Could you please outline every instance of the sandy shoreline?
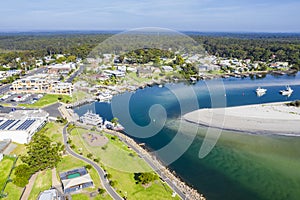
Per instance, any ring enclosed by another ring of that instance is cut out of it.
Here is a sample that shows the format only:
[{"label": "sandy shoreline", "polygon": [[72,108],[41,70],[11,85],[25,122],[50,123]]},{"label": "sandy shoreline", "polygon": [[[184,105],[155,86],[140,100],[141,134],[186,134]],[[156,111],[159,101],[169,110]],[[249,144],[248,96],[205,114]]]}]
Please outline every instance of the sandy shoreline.
[{"label": "sandy shoreline", "polygon": [[290,136],[300,136],[300,108],[285,105],[285,102],[276,103],[260,104],[243,106],[223,108],[203,109],[198,110],[188,113],[182,117],[183,119],[189,122],[197,124],[221,129],[226,130],[234,131],[245,132],[256,134],[272,134]]}]

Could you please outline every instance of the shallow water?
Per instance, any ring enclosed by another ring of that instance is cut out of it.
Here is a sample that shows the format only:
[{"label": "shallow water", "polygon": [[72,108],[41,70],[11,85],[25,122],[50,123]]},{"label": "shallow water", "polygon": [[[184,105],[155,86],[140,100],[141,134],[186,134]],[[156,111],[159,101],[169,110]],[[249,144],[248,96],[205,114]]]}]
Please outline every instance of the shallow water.
[{"label": "shallow water", "polygon": [[[182,134],[191,137],[193,131],[199,127],[198,134],[194,139],[192,144],[183,155],[169,166],[173,170],[183,179],[210,199],[299,199],[300,193],[300,137],[289,137],[270,135],[253,135],[242,133],[223,131],[216,145],[208,155],[201,160],[198,156],[207,128],[184,123]],[[195,91],[200,108],[211,107],[212,99],[207,89],[210,83],[202,81],[193,86],[188,86],[182,83],[176,84],[170,84],[163,88],[153,87],[136,91],[131,97],[129,105],[123,105],[127,96],[132,93],[128,93],[114,97],[113,101],[121,105],[119,109],[123,112],[129,107],[130,116],[136,124],[144,126],[151,122],[148,112],[151,106],[155,104],[163,105],[168,115],[168,119],[163,129],[154,136],[147,138],[135,138],[140,142],[145,142],[148,147],[154,151],[164,147],[171,142],[177,132],[180,122],[179,118],[183,113],[194,110],[194,105],[190,105],[192,96],[184,96],[179,99],[170,91],[177,91],[184,94],[189,87]],[[299,75],[275,77],[269,75],[263,79],[238,79],[232,78],[223,81],[226,89],[226,106],[233,106],[282,101],[300,99],[300,80]],[[112,118],[111,108],[110,104],[102,103],[93,103],[74,110],[80,115],[90,109],[108,119]],[[289,97],[284,97],[277,92],[289,84],[296,91]],[[268,89],[267,94],[261,97],[256,97],[254,91],[259,85]],[[117,116],[126,129],[131,129],[135,126],[129,123],[129,119]],[[174,145],[171,153],[176,154],[179,148]],[[168,159],[163,155],[155,154],[163,161]],[[184,110],[180,109],[179,102],[186,106]],[[220,99],[223,94],[221,90],[216,96]],[[152,120],[160,121],[160,115]],[[177,143],[178,147],[182,144]]]}]

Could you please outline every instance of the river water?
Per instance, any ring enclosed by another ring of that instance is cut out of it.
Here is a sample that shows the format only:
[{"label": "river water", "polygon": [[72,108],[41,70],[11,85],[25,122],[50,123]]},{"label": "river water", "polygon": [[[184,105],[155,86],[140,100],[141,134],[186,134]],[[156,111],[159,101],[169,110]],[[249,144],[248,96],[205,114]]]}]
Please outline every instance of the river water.
[{"label": "river water", "polygon": [[[207,81],[200,81],[193,86],[182,83],[168,84],[164,87],[154,86],[139,90],[133,93],[125,93],[114,97],[113,101],[121,111],[129,109],[130,116],[135,123],[141,126],[145,126],[150,123],[149,110],[152,105],[157,104],[161,105],[165,108],[167,115],[167,120],[162,130],[150,138],[142,138],[143,132],[137,133],[142,137],[133,137],[139,142],[143,142],[163,162],[169,159],[164,155],[155,152],[170,143],[178,131],[179,123],[183,128],[183,134],[187,137],[193,137],[192,143],[182,156],[168,166],[172,170],[186,182],[202,193],[209,199],[215,200],[222,199],[240,200],[265,199],[284,199],[295,200],[300,198],[300,137],[289,137],[274,135],[258,135],[226,131],[223,131],[216,145],[210,153],[204,158],[199,158],[199,150],[203,142],[204,137],[208,128],[180,122],[180,116],[196,108],[190,105],[192,96],[184,96],[186,90],[192,88],[195,93],[200,108],[211,107],[213,101],[208,89],[211,82]],[[279,102],[300,99],[300,74],[292,75],[276,76],[268,75],[262,78],[250,77],[242,79],[232,78],[220,80],[225,88],[225,97],[227,106],[234,106],[274,102]],[[111,104],[96,102],[74,109],[80,116],[90,109],[107,119],[113,118]],[[135,130],[128,118],[116,115],[126,130]],[[294,89],[294,93],[289,97],[280,95],[278,90],[285,89],[285,85],[289,85]],[[265,96],[257,97],[254,91],[259,86],[269,89]],[[172,91],[182,93],[184,98],[178,99]],[[128,96],[132,96],[128,105],[123,104]],[[183,112],[179,103],[186,105],[187,109]],[[177,149],[175,144],[170,153],[176,154]],[[191,134],[198,127],[198,133],[194,138]]]}]

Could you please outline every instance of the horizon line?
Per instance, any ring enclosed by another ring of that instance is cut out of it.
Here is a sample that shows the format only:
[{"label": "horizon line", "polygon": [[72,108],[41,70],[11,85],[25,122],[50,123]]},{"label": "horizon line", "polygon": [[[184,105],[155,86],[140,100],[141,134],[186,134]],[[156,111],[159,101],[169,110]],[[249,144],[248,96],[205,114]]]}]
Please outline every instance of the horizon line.
[{"label": "horizon line", "polygon": [[[13,33],[11,34],[34,33],[49,33],[70,32],[99,32],[116,33],[127,32],[133,30],[135,30],[135,28],[131,28],[133,29],[101,29],[87,29],[83,30],[77,29],[67,29],[63,30],[57,29],[52,29],[46,30],[48,29],[24,30],[0,30],[0,34],[6,34]],[[177,31],[181,33],[222,33],[241,34],[300,34],[300,32],[298,31],[215,31],[211,30],[213,31],[204,30],[206,31],[196,30],[182,30],[168,29],[173,31]],[[144,27],[147,28],[149,27]],[[159,28],[161,27],[156,27]]]}]

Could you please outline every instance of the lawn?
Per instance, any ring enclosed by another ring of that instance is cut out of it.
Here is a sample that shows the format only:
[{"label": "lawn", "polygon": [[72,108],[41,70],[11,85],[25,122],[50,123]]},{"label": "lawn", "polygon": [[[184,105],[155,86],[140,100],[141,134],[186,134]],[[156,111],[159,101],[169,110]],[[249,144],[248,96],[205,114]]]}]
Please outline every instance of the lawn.
[{"label": "lawn", "polygon": [[[4,199],[12,200],[19,199],[21,195],[23,188],[21,188],[15,185],[11,182],[9,182],[6,186],[4,193],[8,194],[7,195]],[[1,168],[5,165],[3,165],[3,161],[1,161],[0,166],[0,179],[4,178],[4,174],[1,174],[6,171]],[[13,159],[11,158],[7,158],[12,160],[8,162],[11,163],[11,167],[13,163]],[[21,163],[20,159],[18,159],[16,165],[16,166],[20,163]],[[14,177],[14,173],[13,171],[10,178],[13,179]],[[9,173],[9,170],[8,172],[5,173]]]},{"label": "lawn", "polygon": [[35,200],[37,199],[39,194],[45,190],[51,189],[50,188],[52,184],[52,174],[50,169],[47,170],[41,171],[36,178],[34,183],[33,187],[29,196],[29,200]]},{"label": "lawn", "polygon": [[[118,138],[114,139],[111,135],[104,133],[107,138],[109,138],[109,141],[105,148],[89,146],[81,136],[84,133],[93,131],[91,131],[79,128],[76,128],[71,131],[71,136],[72,142],[76,147],[76,151],[82,147],[82,152],[85,157],[88,153],[92,153],[95,157],[100,158],[101,165],[103,166],[108,173],[112,175],[111,181],[116,179],[117,183],[115,187],[118,192],[122,196],[126,196],[130,199],[174,199],[172,196],[172,190],[165,184],[159,180],[155,182],[149,187],[146,188],[141,185],[137,184],[134,179],[134,173],[139,172],[152,171],[152,170],[145,161],[137,156],[135,152],[130,149],[122,142]],[[177,196],[175,199],[179,199]]]},{"label": "lawn", "polygon": [[13,200],[20,199],[23,189],[24,188],[21,188],[15,185],[11,182],[9,182],[6,187],[5,189],[5,193],[9,194],[8,195],[8,196],[3,199],[7,200]]},{"label": "lawn", "polygon": [[0,190],[2,189],[5,183],[7,178],[8,178],[10,171],[13,165],[14,160],[13,158],[5,157],[4,157],[2,161],[0,163]]},{"label": "lawn", "polygon": [[49,94],[47,94],[43,96],[43,97],[33,104],[19,104],[19,106],[23,106],[29,108],[38,108],[48,106],[55,103],[59,102],[58,98],[61,97],[62,99],[60,101],[65,103],[70,102],[71,102],[72,99],[73,98],[67,95]]},{"label": "lawn", "polygon": [[58,142],[62,143],[63,141],[62,135],[64,124],[59,123],[55,122],[48,122],[43,129],[40,130],[39,133],[43,133],[48,136],[51,140],[58,143]]},{"label": "lawn", "polygon": [[145,199],[149,200],[164,199],[181,199],[177,196],[174,198],[172,196],[172,191],[168,185],[159,180],[153,182],[150,186],[146,187],[140,184],[136,184],[134,178],[134,174],[132,173],[126,173],[118,170],[112,169],[107,169],[112,176],[111,180],[116,180],[117,182],[116,186],[115,187],[119,193],[123,196],[127,195],[128,199]]},{"label": "lawn", "polygon": [[[112,139],[111,135],[103,133],[110,140],[107,144],[104,149],[100,147],[93,147],[88,145],[84,140],[81,135],[84,133],[88,132],[88,133],[92,132],[84,129],[76,128],[71,131],[71,138],[76,147],[82,148],[83,154],[86,155],[91,152],[96,158],[100,158],[102,164],[108,167],[132,173],[137,172],[151,171],[151,169],[146,162],[142,159],[138,157],[134,151],[130,149],[122,142],[117,139]],[[100,133],[93,132],[97,134]]]},{"label": "lawn", "polygon": [[98,200],[110,200],[112,199],[108,194],[104,195],[96,195],[98,196],[91,198],[93,197],[91,197],[86,193],[79,193],[81,194],[76,194],[72,195],[72,200],[91,200],[89,199]]}]

